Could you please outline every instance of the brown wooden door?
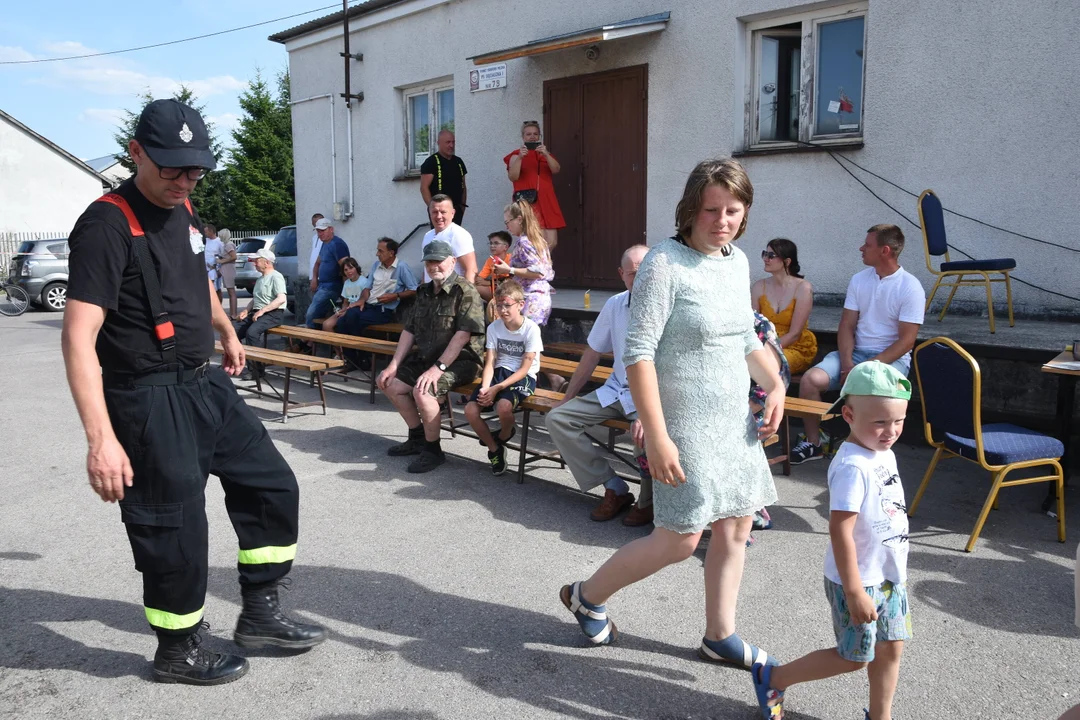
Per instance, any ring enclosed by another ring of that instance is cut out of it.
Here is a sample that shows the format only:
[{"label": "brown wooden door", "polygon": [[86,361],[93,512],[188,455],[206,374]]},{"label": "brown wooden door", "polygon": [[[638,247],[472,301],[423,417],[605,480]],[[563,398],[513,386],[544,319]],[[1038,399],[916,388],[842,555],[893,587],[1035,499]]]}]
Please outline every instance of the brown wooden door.
[{"label": "brown wooden door", "polygon": [[557,284],[572,287],[623,288],[616,272],[622,252],[630,245],[645,242],[646,212],[646,172],[647,66],[643,65],[610,71],[544,82],[545,142],[563,167],[555,179],[556,194],[568,226],[559,232],[559,243],[553,256]]}]

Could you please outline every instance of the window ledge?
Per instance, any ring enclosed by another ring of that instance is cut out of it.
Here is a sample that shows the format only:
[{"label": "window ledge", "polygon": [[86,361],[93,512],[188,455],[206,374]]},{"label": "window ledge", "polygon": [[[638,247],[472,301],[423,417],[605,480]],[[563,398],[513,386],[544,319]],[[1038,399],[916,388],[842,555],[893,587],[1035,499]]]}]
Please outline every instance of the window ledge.
[{"label": "window ledge", "polygon": [[763,147],[733,151],[732,157],[737,158],[784,154],[819,153],[835,150],[852,150],[864,148],[864,143],[862,139],[843,142],[835,142],[810,146],[804,145],[784,145],[776,147]]},{"label": "window ledge", "polygon": [[420,180],[421,176],[422,175],[418,172],[414,173],[409,173],[396,175],[392,179],[393,182],[401,182],[415,180]]}]

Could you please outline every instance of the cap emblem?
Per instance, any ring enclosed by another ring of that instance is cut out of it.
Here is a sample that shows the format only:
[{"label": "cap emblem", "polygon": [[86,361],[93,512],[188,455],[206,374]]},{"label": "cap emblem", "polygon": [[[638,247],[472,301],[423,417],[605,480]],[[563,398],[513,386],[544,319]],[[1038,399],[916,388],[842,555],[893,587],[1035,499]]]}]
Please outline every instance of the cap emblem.
[{"label": "cap emblem", "polygon": [[179,137],[183,142],[187,143],[191,141],[193,137],[193,134],[186,123],[184,123],[179,133]]}]

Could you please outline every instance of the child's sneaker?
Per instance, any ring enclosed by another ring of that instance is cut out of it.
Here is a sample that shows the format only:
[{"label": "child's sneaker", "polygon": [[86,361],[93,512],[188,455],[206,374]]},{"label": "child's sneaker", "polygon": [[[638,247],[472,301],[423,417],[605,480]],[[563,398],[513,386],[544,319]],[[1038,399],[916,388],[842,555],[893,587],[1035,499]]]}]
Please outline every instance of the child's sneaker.
[{"label": "child's sneaker", "polygon": [[790,459],[790,464],[797,465],[810,461],[823,459],[825,455],[822,445],[815,445],[804,439],[792,449]]},{"label": "child's sneaker", "polygon": [[755,691],[762,717],[766,720],[783,718],[783,704],[784,692],[773,688],[770,685],[772,666],[760,664],[753,664],[751,671]]},{"label": "child's sneaker", "polygon": [[498,448],[495,452],[488,452],[488,457],[493,475],[498,476],[504,474],[507,468],[505,457],[505,447],[500,444]]},{"label": "child's sneaker", "polygon": [[766,508],[762,508],[754,513],[753,518],[753,530],[764,530],[771,529],[772,525],[771,518]]}]

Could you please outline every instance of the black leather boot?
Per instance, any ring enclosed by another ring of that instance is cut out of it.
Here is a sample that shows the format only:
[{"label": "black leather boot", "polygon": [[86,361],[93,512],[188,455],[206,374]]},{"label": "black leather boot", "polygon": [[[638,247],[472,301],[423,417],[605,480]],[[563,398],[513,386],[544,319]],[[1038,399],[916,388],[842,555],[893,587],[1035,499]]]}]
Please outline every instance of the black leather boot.
[{"label": "black leather boot", "polygon": [[422,425],[417,428],[409,430],[408,439],[404,442],[390,447],[387,451],[388,456],[404,456],[420,454],[424,448],[425,438],[423,426]]},{"label": "black leather boot", "polygon": [[277,586],[289,582],[285,579],[264,585],[242,587],[242,599],[243,605],[234,634],[234,640],[240,647],[253,648],[272,646],[291,649],[310,648],[326,640],[326,629],[318,625],[299,623],[285,616],[281,611]]},{"label": "black leather boot", "polygon": [[[158,635],[159,642],[153,665],[153,676],[156,681],[164,683],[178,683],[204,686],[224,684],[237,680],[246,674],[249,669],[248,661],[243,657],[212,652],[200,647],[203,639],[196,631],[190,635],[182,636]],[[209,630],[208,624],[202,623],[198,628]]]}]

